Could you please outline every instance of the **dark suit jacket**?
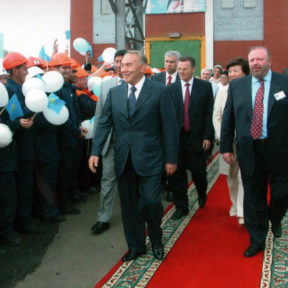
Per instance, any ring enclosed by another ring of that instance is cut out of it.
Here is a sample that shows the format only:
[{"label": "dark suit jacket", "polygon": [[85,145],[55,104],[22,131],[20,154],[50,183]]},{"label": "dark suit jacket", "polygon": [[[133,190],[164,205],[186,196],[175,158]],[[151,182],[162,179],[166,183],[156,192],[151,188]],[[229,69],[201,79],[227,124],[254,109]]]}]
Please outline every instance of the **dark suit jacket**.
[{"label": "dark suit jacket", "polygon": [[[151,80],[154,80],[155,81],[163,84],[166,85],[166,71],[163,71],[159,73],[155,73],[155,74],[151,76]],[[176,77],[176,81],[180,80],[178,73],[177,73]]]},{"label": "dark suit jacket", "polygon": [[[253,140],[250,131],[253,111],[252,102],[251,75],[233,81],[229,84],[228,97],[224,111],[222,123],[220,149],[221,153],[232,152],[233,148],[234,138],[237,152],[237,157],[240,165],[242,176],[252,176],[255,170],[255,158]],[[270,151],[267,155],[270,167],[274,167],[272,173],[281,174],[288,174],[288,96],[288,80],[287,76],[272,72],[271,86],[269,95],[268,106],[268,115],[267,128],[268,136],[267,151]],[[286,97],[277,101],[274,94],[281,91],[285,92]],[[236,130],[236,139],[235,136],[235,128]]]},{"label": "dark suit jacket", "polygon": [[[189,108],[190,132],[191,148],[198,152],[203,151],[202,145],[204,139],[210,140],[212,144],[214,137],[214,130],[212,121],[213,105],[213,93],[211,83],[200,79],[194,78],[192,89],[192,92],[190,96]],[[177,118],[179,133],[183,126],[184,116],[184,110],[183,95],[182,90],[181,81],[178,81],[168,86],[168,89],[172,98],[174,102]]]},{"label": "dark suit jacket", "polygon": [[18,159],[25,161],[34,159],[35,145],[35,130],[33,125],[28,129],[23,128],[20,124],[20,118],[28,118],[33,117],[34,113],[28,109],[25,103],[25,98],[22,92],[22,86],[21,86],[11,79],[8,79],[6,87],[9,94],[9,98],[16,94],[19,102],[23,111],[23,116],[14,120],[15,121],[9,121],[9,125],[11,129],[14,133],[13,137],[17,145],[18,155]]},{"label": "dark suit jacket", "polygon": [[128,92],[128,85],[124,84],[110,89],[108,93],[103,112],[99,121],[93,141],[92,155],[100,156],[105,141],[113,125],[116,134],[115,153],[115,170],[117,175],[121,175],[125,167],[130,152],[135,172],[141,176],[148,176],[162,174],[164,163],[177,163],[178,141],[177,124],[173,104],[166,87],[158,83],[146,79],[138,98],[135,110],[131,118],[128,115],[127,98]]}]

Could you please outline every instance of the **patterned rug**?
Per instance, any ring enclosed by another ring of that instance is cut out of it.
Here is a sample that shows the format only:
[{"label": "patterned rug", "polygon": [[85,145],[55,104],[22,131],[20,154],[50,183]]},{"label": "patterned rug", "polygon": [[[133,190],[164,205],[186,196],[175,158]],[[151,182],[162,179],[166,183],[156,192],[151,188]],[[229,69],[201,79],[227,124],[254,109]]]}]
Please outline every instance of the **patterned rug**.
[{"label": "patterned rug", "polygon": [[[156,259],[153,255],[151,244],[148,237],[146,239],[147,253],[133,261],[125,262],[120,261],[121,265],[116,264],[112,271],[105,276],[101,281],[96,284],[95,288],[106,287],[145,287],[156,272],[162,262]],[[279,239],[275,240],[270,230],[267,239],[262,271],[260,288],[266,288],[270,287],[277,288],[288,288],[288,212],[283,220],[283,236]],[[166,257],[198,209],[197,192],[193,183],[188,189],[189,209],[189,215],[176,221],[171,219],[171,217],[175,211],[174,205],[170,205],[167,209],[162,221],[163,237],[163,243],[165,247],[165,253]],[[208,186],[208,194],[215,183],[219,176],[218,172],[219,162],[219,154],[211,162],[207,168]]]}]

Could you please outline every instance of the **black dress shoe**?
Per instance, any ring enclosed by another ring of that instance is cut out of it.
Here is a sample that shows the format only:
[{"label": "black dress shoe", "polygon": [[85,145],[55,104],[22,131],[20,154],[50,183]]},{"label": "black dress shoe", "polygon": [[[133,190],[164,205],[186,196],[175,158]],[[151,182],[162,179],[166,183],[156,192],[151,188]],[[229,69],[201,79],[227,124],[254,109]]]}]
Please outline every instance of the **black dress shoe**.
[{"label": "black dress shoe", "polygon": [[100,234],[109,229],[110,225],[108,222],[102,222],[98,221],[100,222],[96,222],[96,224],[94,224],[91,228],[93,234]]},{"label": "black dress shoe", "polygon": [[207,196],[204,198],[198,198],[199,207],[201,208],[205,207],[205,205],[207,201]]},{"label": "black dress shoe", "polygon": [[170,202],[173,201],[173,194],[171,190],[167,190],[166,199],[166,201]]},{"label": "black dress shoe", "polygon": [[281,223],[279,224],[272,224],[272,228],[271,229],[273,234],[275,238],[280,238],[282,235],[282,228]]},{"label": "black dress shoe", "polygon": [[164,258],[164,247],[162,243],[157,245],[152,245],[152,250],[154,255],[156,259],[161,260]]},{"label": "black dress shoe", "polygon": [[177,220],[187,215],[188,213],[188,209],[177,209],[174,213],[172,217],[172,220]]},{"label": "black dress shoe", "polygon": [[138,252],[130,251],[125,255],[124,255],[122,259],[123,261],[124,262],[125,262],[137,259],[139,257],[142,255],[146,254],[146,251]]},{"label": "black dress shoe", "polygon": [[265,248],[264,244],[263,246],[251,246],[244,252],[244,256],[247,257],[251,257],[255,256],[259,252],[265,249]]}]

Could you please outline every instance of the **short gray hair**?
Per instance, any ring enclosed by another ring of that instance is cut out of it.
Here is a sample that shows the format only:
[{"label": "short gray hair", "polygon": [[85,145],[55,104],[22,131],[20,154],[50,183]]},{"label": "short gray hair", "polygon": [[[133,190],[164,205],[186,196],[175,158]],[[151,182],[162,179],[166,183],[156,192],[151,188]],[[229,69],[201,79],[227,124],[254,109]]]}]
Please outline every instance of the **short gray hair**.
[{"label": "short gray hair", "polygon": [[201,70],[201,74],[206,71],[209,71],[211,77],[212,72],[210,68],[204,68]]},{"label": "short gray hair", "polygon": [[146,56],[140,51],[138,50],[128,50],[126,54],[124,55],[129,54],[133,54],[138,56],[139,57],[139,61],[140,65],[145,64],[147,65],[148,63]]},{"label": "short gray hair", "polygon": [[176,56],[177,61],[178,63],[180,56],[181,58],[181,54],[177,51],[172,50],[168,51],[167,51],[164,56],[167,57],[172,57]]},{"label": "short gray hair", "polygon": [[260,49],[264,49],[266,52],[268,56],[268,59],[271,59],[271,54],[268,48],[264,46],[262,46],[258,45],[260,46],[255,46],[250,48],[249,50],[248,57],[251,51],[252,52],[253,50]]}]

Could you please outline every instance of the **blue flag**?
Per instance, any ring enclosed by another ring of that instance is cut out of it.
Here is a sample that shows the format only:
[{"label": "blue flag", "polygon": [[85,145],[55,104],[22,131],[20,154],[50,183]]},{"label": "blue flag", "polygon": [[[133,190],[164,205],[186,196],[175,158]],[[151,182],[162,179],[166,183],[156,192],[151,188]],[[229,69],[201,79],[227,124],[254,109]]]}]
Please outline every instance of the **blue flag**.
[{"label": "blue flag", "polygon": [[91,56],[92,59],[93,57],[93,53],[92,48],[89,42],[88,44],[88,51],[90,52]]},{"label": "blue flag", "polygon": [[90,125],[91,124],[94,122],[95,118],[95,117],[96,116],[92,117],[89,121]]},{"label": "blue flag", "polygon": [[39,57],[44,60],[48,62],[50,61],[50,57],[46,54],[44,46],[42,46],[39,53]]},{"label": "blue flag", "polygon": [[14,121],[15,119],[23,116],[24,115],[23,112],[21,105],[16,94],[14,94],[9,101],[6,107],[6,109],[9,114],[9,116],[10,120]]},{"label": "blue flag", "polygon": [[104,59],[103,60],[103,55],[101,54],[98,58],[98,62],[102,62]]},{"label": "blue flag", "polygon": [[67,41],[68,40],[70,39],[70,30],[66,30],[68,31],[65,31],[65,35]]},{"label": "blue flag", "polygon": [[65,105],[65,101],[61,100],[56,94],[52,93],[51,93],[48,98],[48,108],[52,110],[58,114],[60,113],[62,109]]},{"label": "blue flag", "polygon": [[40,79],[46,86],[46,82],[45,82],[40,74],[37,74],[36,77],[36,78]]}]

